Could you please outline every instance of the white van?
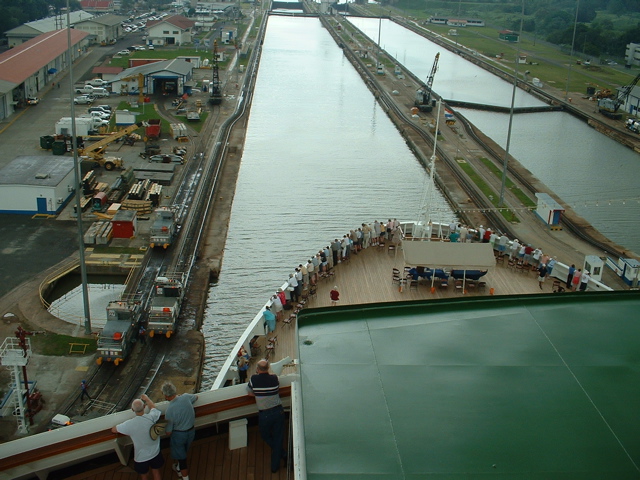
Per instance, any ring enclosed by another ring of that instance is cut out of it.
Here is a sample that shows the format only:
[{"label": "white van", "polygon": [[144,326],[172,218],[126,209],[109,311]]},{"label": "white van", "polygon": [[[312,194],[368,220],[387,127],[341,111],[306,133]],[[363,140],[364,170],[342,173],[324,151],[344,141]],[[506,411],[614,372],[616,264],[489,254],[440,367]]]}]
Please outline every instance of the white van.
[{"label": "white van", "polygon": [[104,88],[93,88],[93,89],[90,94],[96,98],[108,97],[111,94]]}]

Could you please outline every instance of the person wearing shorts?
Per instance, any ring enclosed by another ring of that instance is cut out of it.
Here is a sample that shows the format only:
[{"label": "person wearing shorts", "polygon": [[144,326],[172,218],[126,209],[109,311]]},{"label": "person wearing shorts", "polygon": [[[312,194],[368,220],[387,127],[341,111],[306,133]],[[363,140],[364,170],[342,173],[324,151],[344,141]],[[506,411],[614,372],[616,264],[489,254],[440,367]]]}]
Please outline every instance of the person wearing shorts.
[{"label": "person wearing shorts", "polygon": [[[142,480],[148,480],[150,469],[154,480],[162,480],[161,470],[164,465],[164,459],[160,450],[160,438],[152,439],[150,433],[150,428],[160,419],[161,413],[149,397],[143,394],[140,399],[135,399],[132,403],[131,407],[135,416],[111,429],[113,433],[127,435],[131,437],[134,447],[134,470],[140,475]],[[145,414],[145,406],[149,407],[149,412]]]}]

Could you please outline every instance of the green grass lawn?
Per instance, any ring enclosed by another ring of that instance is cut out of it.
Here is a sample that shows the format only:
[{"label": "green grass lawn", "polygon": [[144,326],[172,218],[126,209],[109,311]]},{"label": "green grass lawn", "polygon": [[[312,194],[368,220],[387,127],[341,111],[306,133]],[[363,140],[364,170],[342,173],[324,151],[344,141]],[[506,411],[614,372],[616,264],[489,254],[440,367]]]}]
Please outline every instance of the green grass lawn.
[{"label": "green grass lawn", "polygon": [[[37,354],[51,356],[65,356],[82,354],[85,344],[87,345],[83,355],[91,355],[95,353],[97,349],[97,343],[95,338],[74,337],[65,335],[61,335],[50,333],[39,335],[31,336],[31,341],[33,352]],[[69,354],[72,343],[77,345],[73,345],[73,351],[78,353]]]},{"label": "green grass lawn", "polygon": [[[499,195],[478,175],[470,164],[466,162],[459,162],[460,167],[490,201],[495,207],[499,207]],[[515,213],[511,210],[505,208],[500,210],[501,215],[508,221],[514,223],[519,223],[520,219],[515,214]]]},{"label": "green grass lawn", "polygon": [[[132,101],[137,101],[138,97],[136,95],[128,97],[129,101],[122,101],[117,105],[117,110],[128,110],[132,112],[137,112],[136,119],[138,122],[143,121],[147,121],[150,119],[161,119],[161,132],[166,135],[170,135],[170,123],[160,117],[160,115],[156,112],[154,103],[146,103],[140,104],[136,107],[132,107],[129,102]],[[141,129],[136,132],[144,137],[144,131]],[[115,118],[111,120],[115,123]]]},{"label": "green grass lawn", "polygon": [[[536,207],[536,203],[531,199],[508,178],[507,178],[505,183],[505,187],[511,191],[522,203],[524,205],[528,207]],[[487,158],[481,156],[480,160],[497,178],[502,179],[502,169],[498,168],[496,164]]]}]

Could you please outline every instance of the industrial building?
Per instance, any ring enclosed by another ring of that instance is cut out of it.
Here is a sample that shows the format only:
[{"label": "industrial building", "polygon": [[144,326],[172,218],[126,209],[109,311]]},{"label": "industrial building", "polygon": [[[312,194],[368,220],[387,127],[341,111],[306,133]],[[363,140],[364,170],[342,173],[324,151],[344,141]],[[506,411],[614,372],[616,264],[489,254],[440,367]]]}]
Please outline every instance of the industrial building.
[{"label": "industrial building", "polygon": [[92,17],[91,19],[81,21],[75,24],[74,29],[85,31],[90,34],[90,40],[95,43],[105,44],[110,43],[115,43],[118,39],[123,38],[125,33],[122,24],[126,19],[126,17],[112,14],[104,14]]},{"label": "industrial building", "polygon": [[58,157],[54,158],[41,156],[19,156],[8,165],[0,171],[0,213],[35,215],[33,214],[54,215],[58,214],[73,196],[74,175],[73,158],[69,157]]},{"label": "industrial building", "polygon": [[[67,15],[65,13],[26,23],[5,32],[7,38],[9,47],[14,47],[20,45],[45,33],[66,29],[67,25]],[[95,15],[82,11],[74,11],[69,13],[70,24],[73,26],[83,21],[92,19]]]},{"label": "industrial building", "polygon": [[69,52],[67,37],[67,30],[57,30],[42,34],[0,54],[0,120],[12,115],[16,110],[24,106],[28,97],[37,96],[40,91],[54,81],[57,73],[68,69],[70,62],[74,61],[84,53],[88,46],[88,33],[71,28],[70,33],[72,47]]},{"label": "industrial building", "polygon": [[192,81],[193,73],[193,68],[198,66],[192,62],[178,58],[179,59],[161,61],[150,63],[127,69],[111,79],[112,92],[118,92],[121,94],[135,94],[139,93],[140,78],[144,81],[143,90],[143,94],[164,94],[181,95],[188,92],[188,82]]}]

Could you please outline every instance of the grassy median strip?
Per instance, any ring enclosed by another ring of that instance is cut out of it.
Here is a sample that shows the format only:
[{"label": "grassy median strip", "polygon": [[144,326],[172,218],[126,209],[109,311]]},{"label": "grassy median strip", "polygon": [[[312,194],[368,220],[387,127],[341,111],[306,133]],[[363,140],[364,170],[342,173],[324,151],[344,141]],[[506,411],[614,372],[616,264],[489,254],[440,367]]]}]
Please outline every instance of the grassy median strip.
[{"label": "grassy median strip", "polygon": [[[507,177],[505,184],[506,188],[510,190],[526,207],[536,207],[536,202],[534,201],[519,188]],[[494,174],[497,178],[502,179],[502,170],[494,163],[486,157],[480,157],[481,162]]]},{"label": "grassy median strip", "polygon": [[[468,162],[464,161],[458,161],[461,168],[491,202],[496,207],[498,207],[499,197],[493,190],[476,172]],[[508,221],[514,223],[519,223],[520,219],[515,214],[512,210],[505,208],[500,208],[499,210],[502,216]]]}]

